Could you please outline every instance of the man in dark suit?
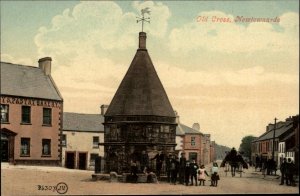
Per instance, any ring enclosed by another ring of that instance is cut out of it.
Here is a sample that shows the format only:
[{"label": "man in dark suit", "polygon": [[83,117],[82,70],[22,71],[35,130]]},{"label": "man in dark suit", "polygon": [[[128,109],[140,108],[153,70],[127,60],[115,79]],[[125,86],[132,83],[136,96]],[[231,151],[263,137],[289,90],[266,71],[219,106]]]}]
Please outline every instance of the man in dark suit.
[{"label": "man in dark suit", "polygon": [[164,154],[163,156],[162,151],[158,151],[158,152],[151,160],[157,159],[156,160],[156,174],[158,179],[160,179],[160,175],[162,167],[162,166],[164,159]]},{"label": "man in dark suit", "polygon": [[185,153],[183,152],[182,151],[181,156],[179,162],[179,182],[180,184],[184,184],[185,173],[186,161]]}]

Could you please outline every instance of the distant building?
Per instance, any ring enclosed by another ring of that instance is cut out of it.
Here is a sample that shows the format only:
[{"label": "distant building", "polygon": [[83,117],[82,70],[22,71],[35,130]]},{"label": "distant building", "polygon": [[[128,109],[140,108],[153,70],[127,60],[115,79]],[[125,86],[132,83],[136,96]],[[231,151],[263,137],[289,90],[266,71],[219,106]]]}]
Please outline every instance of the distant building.
[{"label": "distant building", "polygon": [[182,146],[182,151],[184,151],[186,155],[186,158],[189,160],[195,159],[198,164],[203,162],[202,155],[202,149],[201,147],[203,134],[202,133],[187,126],[181,123],[179,123],[177,128],[179,131],[177,132],[182,132],[185,134],[181,136],[183,141]]},{"label": "distant building", "polygon": [[[104,122],[104,118],[103,114],[88,114],[74,113],[64,112],[63,122],[62,157],[62,166],[73,169],[94,170],[95,168],[95,161],[96,157],[100,156],[102,161],[102,168],[103,170],[104,160],[103,161],[104,154],[104,150],[103,146],[99,146],[99,142],[104,142],[104,126],[101,124]],[[105,110],[100,110],[103,112]]]},{"label": "distant building", "polygon": [[192,128],[180,123],[179,116],[176,111],[176,121],[178,125],[176,129],[176,141],[177,145],[175,149],[177,154],[179,158],[181,153],[181,152],[185,152],[186,156],[187,159],[190,160],[195,159],[198,164],[203,164],[205,165],[215,160],[215,149],[214,142],[210,142],[210,134],[204,134],[200,131],[200,127],[199,123],[194,123],[192,127],[194,128]]},{"label": "distant building", "polygon": [[[273,139],[274,141],[274,159],[279,167],[284,157],[291,158],[298,163],[298,158],[296,158],[297,154],[299,151],[299,143],[297,149],[297,140],[296,136],[298,131],[299,133],[299,115],[290,117],[283,121],[276,123],[276,129],[274,124],[269,124],[266,128],[266,132],[253,141],[252,140],[252,144],[251,151],[252,149],[251,158],[254,163],[256,154],[261,158],[266,160],[272,158],[273,148]],[[275,134],[273,133],[275,129]]]},{"label": "distant building", "polygon": [[1,161],[17,164],[59,165],[61,161],[60,139],[62,127],[63,99],[51,76],[51,57],[46,57],[39,60],[39,66],[35,67],[1,62],[1,151]]}]

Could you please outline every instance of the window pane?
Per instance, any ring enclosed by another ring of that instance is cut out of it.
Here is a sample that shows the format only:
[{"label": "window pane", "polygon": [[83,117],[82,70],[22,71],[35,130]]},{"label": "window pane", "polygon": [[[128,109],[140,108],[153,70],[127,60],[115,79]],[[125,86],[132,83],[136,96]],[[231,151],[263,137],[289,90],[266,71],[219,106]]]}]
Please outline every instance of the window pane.
[{"label": "window pane", "polygon": [[195,146],[195,137],[191,137],[191,146]]},{"label": "window pane", "polygon": [[30,106],[22,106],[22,123],[30,123],[31,122],[30,119],[30,112],[31,114],[30,110],[31,110]]},{"label": "window pane", "polygon": [[51,140],[49,139],[43,139],[42,142],[42,155],[51,155]]},{"label": "window pane", "polygon": [[8,120],[9,114],[9,105],[5,105],[1,104],[1,122],[9,122],[9,118]]},{"label": "window pane", "polygon": [[61,145],[64,146],[66,146],[67,143],[66,139],[67,139],[65,134],[63,134],[62,137]]},{"label": "window pane", "polygon": [[21,138],[21,155],[30,155],[30,138]]},{"label": "window pane", "polygon": [[43,124],[47,125],[51,125],[51,120],[52,114],[51,116],[52,111],[51,113],[51,108],[43,108]]},{"label": "window pane", "polygon": [[99,138],[100,137],[93,137],[93,146],[94,148],[98,148]]}]

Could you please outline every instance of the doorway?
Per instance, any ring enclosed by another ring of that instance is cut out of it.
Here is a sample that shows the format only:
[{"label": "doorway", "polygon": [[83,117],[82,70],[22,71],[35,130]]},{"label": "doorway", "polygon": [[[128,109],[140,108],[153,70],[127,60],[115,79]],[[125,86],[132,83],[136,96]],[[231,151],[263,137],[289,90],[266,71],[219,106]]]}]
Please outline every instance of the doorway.
[{"label": "doorway", "polygon": [[9,160],[9,147],[8,140],[6,139],[2,139],[1,137],[1,162],[8,162]]},{"label": "doorway", "polygon": [[87,160],[87,153],[79,153],[78,165],[78,169],[85,170],[86,170]]},{"label": "doorway", "polygon": [[6,128],[2,128],[1,131],[1,162],[7,162],[14,163],[14,145],[16,133]]},{"label": "doorway", "polygon": [[66,152],[66,158],[65,167],[70,169],[74,169],[75,167],[75,156],[76,156],[75,152]]}]

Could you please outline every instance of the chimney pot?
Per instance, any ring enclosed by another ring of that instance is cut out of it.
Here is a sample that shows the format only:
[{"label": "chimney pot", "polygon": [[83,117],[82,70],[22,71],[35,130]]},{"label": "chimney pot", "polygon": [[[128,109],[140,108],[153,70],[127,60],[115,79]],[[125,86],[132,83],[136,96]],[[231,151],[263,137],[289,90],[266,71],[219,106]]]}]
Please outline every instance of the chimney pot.
[{"label": "chimney pot", "polygon": [[38,60],[40,70],[41,69],[42,69],[45,75],[50,75],[51,73],[51,64],[52,58],[50,57],[46,57],[42,58]]}]

